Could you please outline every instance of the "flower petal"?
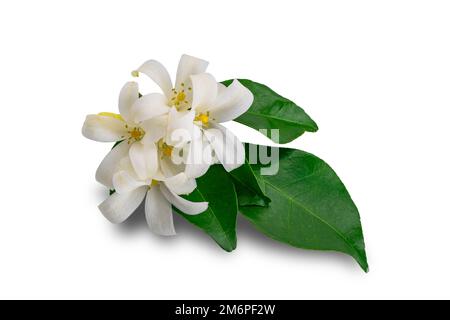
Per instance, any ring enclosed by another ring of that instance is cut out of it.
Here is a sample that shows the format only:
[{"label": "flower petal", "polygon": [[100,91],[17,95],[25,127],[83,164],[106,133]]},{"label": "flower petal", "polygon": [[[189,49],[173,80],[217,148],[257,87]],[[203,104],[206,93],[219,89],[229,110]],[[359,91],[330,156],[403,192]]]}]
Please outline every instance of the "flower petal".
[{"label": "flower petal", "polygon": [[237,168],[243,164],[245,160],[245,151],[244,147],[242,143],[231,131],[220,125],[216,124],[210,124],[210,128],[204,130],[204,134],[209,141],[218,159],[226,170],[229,172]]},{"label": "flower petal", "polygon": [[128,171],[122,170],[117,172],[116,172],[113,177],[113,185],[116,192],[120,194],[125,194],[131,192],[140,187],[145,185],[147,184],[143,181],[139,181],[134,178]]},{"label": "flower petal", "polygon": [[[179,164],[173,163],[173,161],[169,157],[162,155],[160,157],[160,165],[161,173],[164,177],[165,180],[165,178],[174,176],[184,171],[185,166],[183,164]],[[161,180],[163,179],[159,179],[157,180]]]},{"label": "flower petal", "polygon": [[191,178],[190,178],[183,172],[173,176],[165,179],[164,182],[167,188],[176,194],[180,195],[183,194],[189,194],[197,187],[195,179]]},{"label": "flower petal", "polygon": [[137,175],[140,180],[145,180],[152,179],[158,169],[158,157],[157,148],[154,143],[144,144],[140,142],[134,142],[130,148],[129,153],[130,160],[133,167]]},{"label": "flower petal", "polygon": [[119,97],[119,111],[122,117],[127,121],[131,120],[131,108],[133,104],[139,97],[139,93],[138,84],[135,82],[127,82],[123,87],[121,90]]},{"label": "flower petal", "polygon": [[208,202],[192,202],[182,198],[170,190],[162,183],[160,185],[160,189],[165,198],[173,205],[181,211],[186,214],[190,215],[194,215],[199,214],[207,210],[208,206]]},{"label": "flower petal", "polygon": [[141,127],[145,130],[145,134],[141,141],[145,144],[150,143],[156,143],[166,135],[168,119],[168,115],[164,115],[160,116],[142,122]]},{"label": "flower petal", "polygon": [[138,207],[142,202],[145,196],[148,189],[147,187],[141,187],[131,192],[123,194],[115,193],[99,205],[98,207],[102,213],[110,222],[115,223],[121,223],[127,219]]},{"label": "flower petal", "polygon": [[131,111],[133,121],[137,123],[159,116],[169,113],[170,108],[167,104],[167,100],[165,96],[161,94],[157,93],[153,93],[140,97],[133,105]]},{"label": "flower petal", "polygon": [[171,236],[176,234],[173,222],[173,216],[171,204],[168,202],[161,192],[159,186],[155,186],[148,190],[145,205],[145,214],[148,225],[151,231],[159,235],[167,236]]},{"label": "flower petal", "polygon": [[172,84],[169,73],[163,65],[159,62],[155,60],[148,60],[135,71],[143,73],[149,77],[160,87],[167,98],[171,97]]},{"label": "flower petal", "polygon": [[188,156],[186,162],[186,167],[185,172],[187,176],[193,178],[197,178],[203,176],[207,172],[209,168],[213,163],[212,152],[212,148],[208,140],[204,136],[202,132],[198,126],[194,126],[193,131],[193,137],[189,147]]},{"label": "flower petal", "polygon": [[169,113],[168,120],[167,132],[165,140],[166,144],[173,146],[182,147],[186,143],[190,141],[192,137],[193,123],[195,116],[195,111],[193,110],[185,112],[180,112],[175,109],[177,108],[172,108]]},{"label": "flower petal", "polygon": [[105,157],[100,164],[96,172],[96,179],[98,182],[111,189],[113,188],[113,181],[112,179],[120,160],[128,155],[128,153],[130,146],[127,142],[122,142],[112,149]]},{"label": "flower petal", "polygon": [[125,127],[125,122],[116,117],[107,115],[88,115],[84,123],[82,130],[82,134],[87,138],[95,141],[104,142],[114,142],[122,140],[127,133]]},{"label": "flower petal", "polygon": [[215,79],[212,75],[205,73],[201,74],[193,75],[191,77],[193,94],[192,103],[192,108],[199,112],[203,112],[208,110],[213,104],[217,97],[218,87],[217,81]]},{"label": "flower petal", "polygon": [[216,100],[212,105],[213,106],[209,109],[211,120],[217,123],[229,121],[234,119],[246,112],[249,109],[253,102],[254,97],[251,91],[241,84],[238,80],[234,80],[229,86],[220,90]]},{"label": "flower petal", "polygon": [[177,71],[176,82],[175,87],[180,88],[182,83],[189,83],[189,78],[191,75],[203,73],[205,72],[209,63],[207,61],[184,54],[180,59]]}]

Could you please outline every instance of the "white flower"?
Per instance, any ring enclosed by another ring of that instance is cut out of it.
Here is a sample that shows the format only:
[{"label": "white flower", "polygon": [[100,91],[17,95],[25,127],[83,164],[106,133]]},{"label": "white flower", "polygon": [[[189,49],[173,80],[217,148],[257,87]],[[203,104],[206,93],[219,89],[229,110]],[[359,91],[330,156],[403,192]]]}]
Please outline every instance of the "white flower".
[{"label": "white flower", "polygon": [[164,102],[164,106],[172,106],[180,111],[187,110],[190,106],[192,98],[192,88],[190,78],[192,75],[204,73],[208,65],[207,61],[187,55],[182,55],[179,62],[177,71],[175,84],[173,86],[171,78],[167,70],[161,63],[155,60],[149,60],[142,64],[139,68],[132,72],[132,75],[137,77],[141,72],[149,77],[160,87],[164,94],[163,98],[159,96],[158,101],[152,101],[155,103],[160,103]]},{"label": "white flower", "polygon": [[[150,60],[131,73],[136,76],[143,72],[159,85],[164,94],[152,93],[139,97],[138,86],[136,82],[129,82],[122,88],[119,98],[119,114],[104,112],[94,115],[88,115],[83,126],[83,135],[90,139],[103,142],[112,142],[121,141],[102,161],[96,173],[96,180],[116,192],[98,206],[101,211],[112,223],[120,223],[127,219],[145,199],[145,212],[150,229],[159,235],[175,235],[172,213],[172,205],[186,214],[196,215],[204,211],[209,207],[207,202],[196,203],[185,200],[179,195],[188,194],[196,188],[196,178],[205,174],[211,164],[220,161],[228,172],[244,163],[245,152],[242,143],[229,131],[218,123],[232,120],[247,111],[253,101],[253,94],[236,80],[228,88],[218,82],[209,74],[205,73],[208,63],[203,60],[183,54],[179,63],[174,86],[167,71],[158,61]],[[183,161],[174,161],[181,157]]]},{"label": "white flower", "polygon": [[[182,55],[179,62],[174,86],[169,74],[164,66],[156,60],[148,60],[132,73],[133,76],[138,76],[141,72],[149,77],[160,87],[164,94],[160,96],[158,100],[151,101],[147,104],[147,108],[167,106],[171,107],[167,117],[161,121],[165,120],[165,134],[159,142],[159,146],[166,148],[160,160],[161,169],[166,176],[175,175],[189,169],[189,177],[198,177],[204,174],[212,161],[207,159],[199,166],[194,165],[187,167],[177,162],[172,161],[172,154],[177,155],[184,149],[186,143],[190,142],[193,136],[199,138],[193,132],[195,112],[189,112],[192,104],[193,91],[191,81],[191,76],[205,72],[209,63],[204,60],[187,55]],[[206,148],[205,153],[207,158],[211,151]],[[177,133],[181,133],[184,137],[177,137]],[[162,106],[156,105],[156,102],[162,103]],[[144,116],[139,119],[145,120]],[[196,168],[195,173],[192,168]],[[177,138],[183,138],[181,141]],[[212,159],[210,155],[208,159]]]},{"label": "white flower", "polygon": [[[206,73],[191,76],[192,89],[193,93],[192,99],[191,110],[195,125],[192,129],[186,125],[186,130],[193,130],[193,139],[191,143],[191,149],[203,150],[201,146],[207,140],[214,151],[215,155],[227,171],[231,171],[244,163],[245,159],[245,151],[243,145],[235,135],[220,124],[234,119],[246,112],[250,107],[253,102],[253,94],[236,79],[227,87],[220,83],[217,83],[213,76]],[[207,163],[198,166],[198,161],[193,161],[196,165],[188,166],[187,170],[191,176],[195,177],[202,173]]]},{"label": "white flower", "polygon": [[170,108],[161,104],[151,108],[147,107],[158,98],[157,94],[150,94],[139,98],[138,85],[134,82],[127,82],[121,90],[119,97],[119,114],[108,112],[103,112],[93,115],[88,115],[83,126],[82,131],[83,135],[92,140],[103,142],[114,142],[122,140],[127,143],[121,143],[110,151],[103,160],[97,170],[96,175],[96,180],[109,188],[112,188],[112,175],[119,160],[128,155],[129,155],[135,170],[141,176],[148,176],[155,173],[158,166],[157,149],[155,142],[162,138],[165,134],[167,118],[167,114]]},{"label": "white flower", "polygon": [[217,82],[212,75],[205,73],[208,63],[203,60],[183,54],[180,60],[176,80],[174,87],[166,69],[158,62],[154,60],[149,60],[131,74],[135,76],[144,73],[157,83],[162,90],[166,99],[166,104],[173,107],[168,114],[166,134],[163,140],[166,145],[174,147],[174,152],[183,147],[182,143],[174,139],[174,135],[180,135],[184,132],[188,134],[188,138],[184,139],[184,143],[189,143],[189,149],[187,153],[187,163],[185,167],[177,166],[178,173],[184,170],[189,177],[199,177],[205,173],[214,160],[210,153],[213,148],[215,155],[228,172],[244,164],[245,153],[242,143],[228,130],[219,124],[236,118],[247,111],[253,102],[253,94],[236,79],[228,88]]},{"label": "white flower", "polygon": [[206,210],[208,206],[208,202],[191,202],[180,197],[181,194],[188,194],[196,188],[195,179],[190,179],[183,173],[167,178],[158,173],[158,174],[143,178],[136,173],[132,164],[129,158],[125,157],[120,162],[116,171],[113,176],[113,185],[116,192],[99,205],[99,209],[107,219],[113,223],[120,223],[126,220],[138,207],[145,198],[145,215],[150,229],[155,233],[161,235],[174,235],[175,231],[173,221],[172,204],[181,211],[186,214],[193,215],[198,214]]}]

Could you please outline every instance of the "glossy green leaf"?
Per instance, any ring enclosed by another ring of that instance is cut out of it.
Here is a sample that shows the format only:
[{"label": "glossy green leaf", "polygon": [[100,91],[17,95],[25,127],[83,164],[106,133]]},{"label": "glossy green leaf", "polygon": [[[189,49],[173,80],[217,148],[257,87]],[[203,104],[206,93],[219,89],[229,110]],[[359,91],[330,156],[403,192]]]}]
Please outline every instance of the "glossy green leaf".
[{"label": "glossy green leaf", "polygon": [[231,251],[235,249],[237,241],[236,236],[236,220],[238,208],[235,189],[230,175],[225,171],[221,165],[213,165],[205,175],[197,179],[197,187],[192,193],[184,197],[188,200],[198,202],[205,201],[209,202],[209,207],[206,211],[198,215],[187,215],[177,211],[182,216],[190,222],[203,230],[209,235],[226,251]]},{"label": "glossy green leaf", "polygon": [[249,205],[253,205],[266,206],[270,203],[270,199],[266,196],[263,190],[264,185],[257,179],[257,175],[254,173],[252,168],[248,162],[247,158],[243,165],[232,171],[230,173],[233,178],[238,198],[239,206]]},{"label": "glossy green leaf", "polygon": [[[308,249],[339,251],[351,255],[366,272],[368,267],[360,218],[357,208],[351,198],[345,187],[334,171],[322,160],[311,154],[298,150],[280,148],[279,174],[268,176],[258,176],[264,184],[265,193],[272,200],[268,207],[254,206],[241,206],[240,210],[257,228],[270,237],[293,246]],[[261,165],[252,164],[253,172],[258,175]]]},{"label": "glossy green leaf", "polygon": [[[308,116],[304,110],[293,102],[281,96],[263,84],[244,79],[238,80],[254,94],[254,102],[248,111],[234,120],[257,130],[264,129],[268,130],[266,135],[273,140],[275,138],[270,136],[270,129],[279,129],[279,141],[274,141],[280,143],[286,143],[291,141],[302,135],[305,132],[314,132],[318,130],[317,124]],[[227,80],[222,83],[228,86],[233,80]]]}]

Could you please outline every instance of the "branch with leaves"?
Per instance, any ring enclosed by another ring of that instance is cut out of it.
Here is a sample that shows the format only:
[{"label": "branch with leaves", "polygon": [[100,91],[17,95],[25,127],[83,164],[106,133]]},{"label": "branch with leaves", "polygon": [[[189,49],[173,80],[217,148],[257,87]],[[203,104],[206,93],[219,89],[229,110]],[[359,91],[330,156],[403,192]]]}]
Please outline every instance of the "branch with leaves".
[{"label": "branch with leaves", "polygon": [[[162,93],[140,94],[137,82],[127,82],[119,95],[119,114],[108,112],[88,115],[82,129],[84,136],[95,141],[116,143],[97,168],[96,180],[111,190],[110,197],[99,205],[100,212],[113,223],[123,223],[145,200],[145,213],[150,230],[159,235],[174,235],[173,211],[208,233],[226,252],[236,249],[236,220],[239,212],[259,230],[275,240],[304,249],[339,251],[352,256],[364,271],[368,271],[362,228],[358,210],[342,182],[330,166],[316,156],[303,151],[285,148],[269,148],[271,164],[263,157],[267,147],[243,143],[221,123],[233,120],[264,133],[276,143],[284,144],[300,137],[304,132],[316,132],[319,128],[303,109],[266,86],[250,80],[236,79],[218,82],[206,71],[208,62],[184,54],[179,63],[174,85],[167,70],[157,61],[149,60],[131,73],[135,78],[144,73],[161,88]],[[270,170],[274,161],[276,170]]]}]

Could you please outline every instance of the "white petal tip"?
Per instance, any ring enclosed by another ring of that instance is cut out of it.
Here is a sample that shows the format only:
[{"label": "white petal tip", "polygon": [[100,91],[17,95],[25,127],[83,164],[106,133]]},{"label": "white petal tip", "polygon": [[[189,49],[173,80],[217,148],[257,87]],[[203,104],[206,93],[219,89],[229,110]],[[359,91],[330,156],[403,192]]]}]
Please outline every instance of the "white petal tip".
[{"label": "white petal tip", "polygon": [[224,165],[225,170],[228,172],[230,172],[238,168],[244,164],[242,163],[238,164],[228,165]]},{"label": "white petal tip", "polygon": [[171,237],[176,236],[176,232],[174,231],[175,232],[170,232],[166,233],[162,232],[153,232],[159,236],[167,237]]},{"label": "white petal tip", "polygon": [[185,212],[185,214],[192,215],[197,215],[202,213],[205,212],[208,208],[209,203],[207,202],[197,202],[199,203],[195,203],[195,207],[193,206],[189,212]]},{"label": "white petal tip", "polygon": [[109,208],[109,205],[103,203],[99,205],[98,206],[99,210],[108,221],[114,224],[119,224],[123,222],[123,220],[118,216],[114,214],[114,210],[111,210],[110,206]]}]

